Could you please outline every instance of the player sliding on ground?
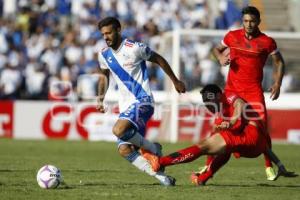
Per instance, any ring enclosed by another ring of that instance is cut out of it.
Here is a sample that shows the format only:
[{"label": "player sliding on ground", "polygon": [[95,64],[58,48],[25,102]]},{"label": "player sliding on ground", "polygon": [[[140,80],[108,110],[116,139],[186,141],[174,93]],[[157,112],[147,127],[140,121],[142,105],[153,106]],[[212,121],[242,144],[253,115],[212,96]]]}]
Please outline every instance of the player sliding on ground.
[{"label": "player sliding on ground", "polygon": [[175,179],[166,175],[162,172],[154,172],[146,159],[142,157],[136,147],[145,149],[157,155],[161,155],[161,147],[159,144],[150,142],[144,138],[145,132],[145,125],[152,115],[154,111],[154,102],[149,84],[149,80],[145,63],[148,61],[158,64],[171,79],[176,89],[179,93],[185,93],[185,84],[177,79],[166,60],[161,56],[142,43],[129,40],[121,37],[121,27],[120,23],[116,18],[108,17],[99,22],[98,26],[108,47],[103,49],[99,54],[99,60],[102,77],[100,75],[99,85],[97,110],[104,113],[105,109],[103,105],[104,98],[108,87],[109,76],[110,72],[118,85],[119,95],[119,107],[120,113],[119,118],[115,124],[112,131],[118,138],[118,148],[119,154],[127,160],[133,165],[139,169],[156,178],[164,185],[169,186],[175,184]]},{"label": "player sliding on ground", "polygon": [[[203,101],[207,109],[216,115],[215,122],[213,128],[214,133],[208,138],[200,141],[200,143],[159,158],[150,154],[145,153],[144,156],[151,164],[154,170],[158,170],[167,166],[190,162],[198,158],[203,155],[214,155],[208,169],[203,174],[192,174],[191,178],[193,183],[197,185],[204,185],[229,159],[232,152],[237,158],[242,157],[253,158],[258,157],[261,153],[266,153],[269,148],[268,139],[263,127],[263,123],[254,111],[249,104],[234,94],[227,95],[226,93],[222,93],[222,90],[216,85],[211,84],[204,87],[201,91]],[[292,176],[294,173],[287,172]]]}]

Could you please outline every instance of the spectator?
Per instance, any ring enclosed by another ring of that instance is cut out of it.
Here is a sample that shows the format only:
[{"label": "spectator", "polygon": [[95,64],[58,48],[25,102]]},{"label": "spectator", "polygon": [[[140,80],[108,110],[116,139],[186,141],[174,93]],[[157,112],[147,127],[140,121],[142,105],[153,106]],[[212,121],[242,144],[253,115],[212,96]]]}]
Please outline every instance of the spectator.
[{"label": "spectator", "polygon": [[13,100],[18,98],[19,96],[19,90],[22,82],[22,78],[21,73],[17,68],[17,64],[16,66],[15,63],[7,63],[4,69],[1,71],[0,76],[0,99],[9,99]]},{"label": "spectator", "polygon": [[[221,15],[214,24],[216,16],[209,14],[208,4],[214,1],[200,0],[73,0],[37,0],[33,1],[23,0],[2,0],[0,4],[3,8],[0,21],[0,76],[3,81],[1,87],[1,98],[17,98],[23,93],[25,98],[36,99],[45,99],[46,95],[40,90],[49,91],[43,87],[54,89],[49,92],[49,99],[57,99],[53,96],[65,95],[76,89],[79,75],[92,74],[97,66],[97,58],[94,57],[96,52],[100,51],[106,45],[95,25],[99,19],[109,15],[119,17],[124,27],[123,34],[132,36],[132,39],[145,42],[153,49],[160,50],[162,46],[161,33],[175,29],[198,28],[219,28],[226,29],[239,24],[239,11],[232,0],[217,0],[213,2],[220,2],[219,7]],[[189,89],[193,89],[211,81],[219,81],[220,72],[216,68],[210,56],[211,38],[203,38],[199,41],[197,37],[181,37],[180,62],[181,76],[187,81]],[[164,81],[161,70],[155,66],[149,66],[149,78],[152,89],[157,90],[164,89]],[[11,80],[7,81],[3,74],[10,74]],[[89,88],[95,88],[91,86],[83,86]],[[68,82],[68,87],[63,83]],[[168,60],[172,57],[167,55]],[[90,89],[88,93],[93,94]],[[226,70],[223,75],[226,77]],[[21,80],[24,74],[24,81]],[[171,54],[171,50],[166,53]]]}]

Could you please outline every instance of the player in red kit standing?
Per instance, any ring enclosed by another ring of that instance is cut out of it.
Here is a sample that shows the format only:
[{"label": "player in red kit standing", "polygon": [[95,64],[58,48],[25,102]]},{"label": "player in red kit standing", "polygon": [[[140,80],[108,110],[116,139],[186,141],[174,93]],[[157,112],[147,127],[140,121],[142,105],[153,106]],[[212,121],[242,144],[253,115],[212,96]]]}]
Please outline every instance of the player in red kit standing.
[{"label": "player in red kit standing", "polygon": [[[261,84],[263,79],[263,68],[268,57],[271,56],[274,67],[274,82],[270,90],[272,100],[276,100],[280,94],[280,89],[285,67],[284,61],[278,49],[275,40],[263,33],[259,30],[260,18],[260,13],[256,7],[249,6],[242,9],[242,14],[243,28],[238,30],[232,31],[226,34],[221,44],[214,49],[214,54],[222,66],[230,64],[228,76],[225,88],[225,93],[229,94],[234,93],[250,104],[264,122],[264,127],[267,131],[267,115],[265,101]],[[276,176],[270,159],[268,155],[264,153],[265,161],[267,180],[275,180]],[[209,156],[203,171],[205,171],[212,159]],[[271,140],[269,135],[266,131],[269,144],[271,147]],[[231,52],[227,55],[223,53],[227,48]],[[275,164],[282,165],[281,162]]]}]

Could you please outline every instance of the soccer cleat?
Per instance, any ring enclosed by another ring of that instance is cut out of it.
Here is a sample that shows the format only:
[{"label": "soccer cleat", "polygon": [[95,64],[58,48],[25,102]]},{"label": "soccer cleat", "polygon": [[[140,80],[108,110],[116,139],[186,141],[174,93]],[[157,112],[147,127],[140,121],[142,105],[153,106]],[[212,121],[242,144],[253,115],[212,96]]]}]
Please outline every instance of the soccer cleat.
[{"label": "soccer cleat", "polygon": [[200,177],[201,175],[201,174],[193,172],[192,173],[190,177],[192,184],[196,185],[197,186],[205,185],[206,181],[201,181]]},{"label": "soccer cleat", "polygon": [[275,180],[277,180],[280,176],[287,177],[291,178],[296,177],[299,175],[294,172],[288,171],[287,171],[285,167],[283,165],[278,168],[278,172],[277,172]]},{"label": "soccer cleat", "polygon": [[198,185],[198,177],[199,173],[192,172],[191,176],[190,177],[192,184],[197,185]]},{"label": "soccer cleat", "polygon": [[141,155],[147,160],[152,167],[153,171],[158,172],[160,169],[159,157],[157,155],[153,154],[150,152],[141,148],[140,151]]},{"label": "soccer cleat", "polygon": [[197,173],[201,174],[205,173],[208,169],[208,167],[210,166],[206,165],[202,167],[199,167],[199,172]]},{"label": "soccer cleat", "polygon": [[271,167],[267,167],[265,170],[267,178],[267,180],[272,181],[274,181],[278,178],[273,168]]},{"label": "soccer cleat", "polygon": [[168,176],[164,176],[166,177],[162,180],[160,180],[160,183],[164,186],[175,186],[176,180],[174,177]]}]

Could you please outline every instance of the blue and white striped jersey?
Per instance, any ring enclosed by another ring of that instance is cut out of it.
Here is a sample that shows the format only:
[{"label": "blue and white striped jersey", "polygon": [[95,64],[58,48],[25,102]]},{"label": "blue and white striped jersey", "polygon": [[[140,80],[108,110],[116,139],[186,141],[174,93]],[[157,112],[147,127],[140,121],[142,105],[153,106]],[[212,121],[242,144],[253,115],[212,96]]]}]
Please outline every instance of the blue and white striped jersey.
[{"label": "blue and white striped jersey", "polygon": [[139,42],[135,42],[124,38],[120,46],[116,51],[108,47],[103,49],[98,55],[98,59],[100,64],[100,68],[105,69],[109,69],[111,73],[117,84],[119,92],[119,106],[120,112],[124,112],[131,104],[138,102],[148,102],[153,103],[153,98],[152,93],[150,89],[148,76],[146,66],[146,62],[150,57],[152,53],[151,49],[144,44]]}]

